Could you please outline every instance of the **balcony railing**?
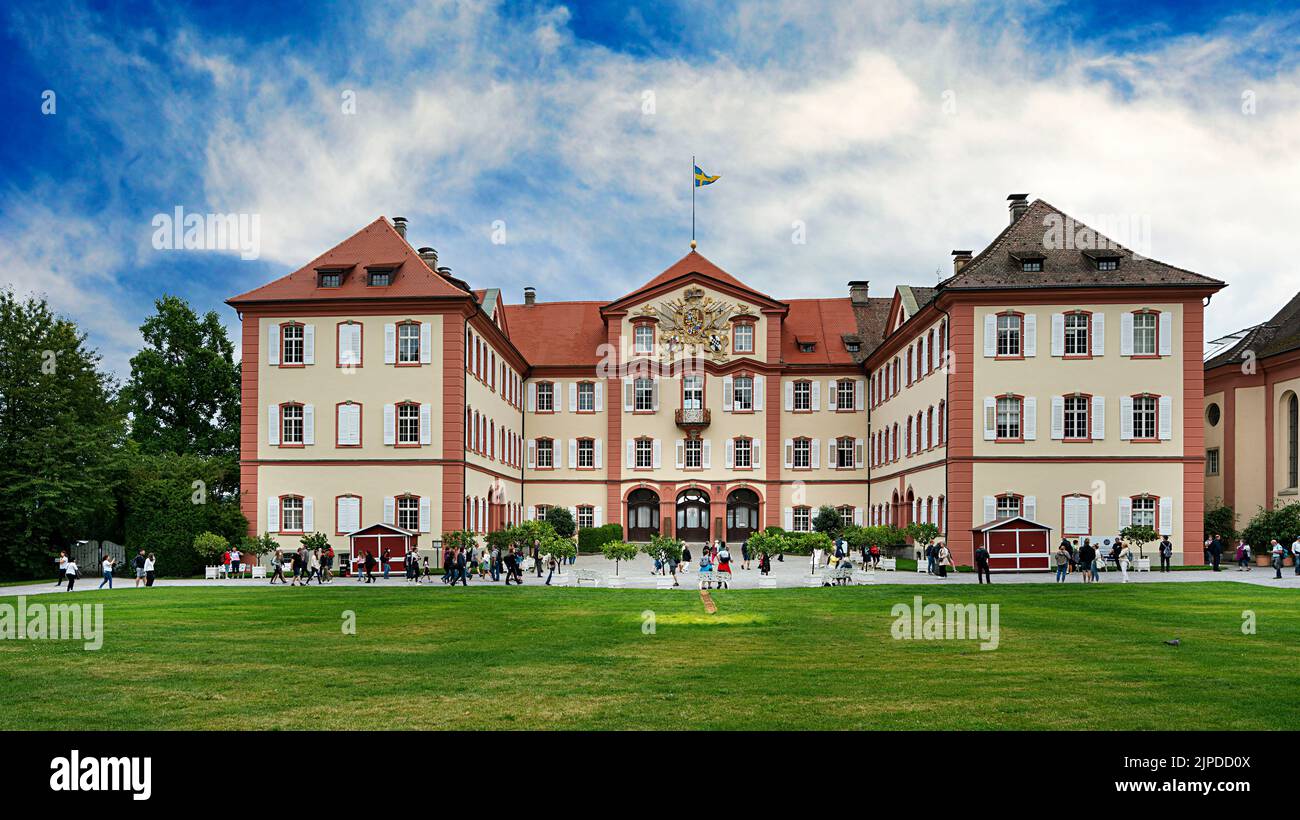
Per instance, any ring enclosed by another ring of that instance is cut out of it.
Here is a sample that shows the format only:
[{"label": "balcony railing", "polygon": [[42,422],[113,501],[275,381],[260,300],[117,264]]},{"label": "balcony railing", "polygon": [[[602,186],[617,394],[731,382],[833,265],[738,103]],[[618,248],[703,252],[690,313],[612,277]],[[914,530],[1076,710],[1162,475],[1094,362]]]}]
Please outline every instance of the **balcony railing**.
[{"label": "balcony railing", "polygon": [[675,411],[675,421],[678,426],[685,429],[697,429],[709,426],[710,422],[710,412],[708,408],[700,409],[690,409],[680,408]]}]

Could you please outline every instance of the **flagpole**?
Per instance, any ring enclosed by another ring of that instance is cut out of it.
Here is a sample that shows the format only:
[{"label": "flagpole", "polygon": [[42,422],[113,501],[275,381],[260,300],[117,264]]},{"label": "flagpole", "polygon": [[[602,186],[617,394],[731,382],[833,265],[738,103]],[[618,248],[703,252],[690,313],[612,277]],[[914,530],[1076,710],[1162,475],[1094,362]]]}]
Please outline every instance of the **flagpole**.
[{"label": "flagpole", "polygon": [[690,246],[692,250],[696,248],[695,229],[695,190],[696,186],[695,173],[695,157],[693,154],[692,159],[692,171],[691,175],[692,197],[691,228],[691,239]]}]

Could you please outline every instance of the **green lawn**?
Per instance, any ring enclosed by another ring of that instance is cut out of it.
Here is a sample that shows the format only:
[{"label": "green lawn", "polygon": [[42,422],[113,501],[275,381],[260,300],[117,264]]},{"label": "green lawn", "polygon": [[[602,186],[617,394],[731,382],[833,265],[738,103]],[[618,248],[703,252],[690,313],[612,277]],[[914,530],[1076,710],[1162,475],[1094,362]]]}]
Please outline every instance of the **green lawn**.
[{"label": "green lawn", "polygon": [[[713,592],[720,613],[708,617],[695,591],[396,588],[167,588],[27,598],[29,603],[103,602],[107,632],[102,650],[88,653],[77,643],[0,640],[0,729],[369,729],[373,728],[714,729],[989,729],[1275,729],[1300,727],[1300,597],[1294,592],[1224,582],[1145,585],[854,588]],[[982,653],[972,641],[895,641],[890,608],[916,594],[933,603],[1000,603],[1001,646]],[[341,634],[343,610],[356,611],[357,635]],[[1242,635],[1242,611],[1257,615],[1258,635]],[[642,611],[655,610],[656,635],[642,633]]]}]

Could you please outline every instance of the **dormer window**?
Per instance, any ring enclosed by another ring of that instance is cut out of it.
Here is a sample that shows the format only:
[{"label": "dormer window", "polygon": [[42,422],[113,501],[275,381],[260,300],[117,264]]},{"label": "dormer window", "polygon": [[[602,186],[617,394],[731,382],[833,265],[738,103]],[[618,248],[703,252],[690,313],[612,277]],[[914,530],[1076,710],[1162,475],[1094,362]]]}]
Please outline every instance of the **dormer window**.
[{"label": "dormer window", "polygon": [[1119,257],[1105,257],[1096,259],[1096,266],[1098,271],[1106,272],[1111,271],[1116,271],[1119,266]]},{"label": "dormer window", "polygon": [[852,353],[856,353],[860,352],[861,347],[859,342],[854,341],[845,342],[845,347],[848,352]]},{"label": "dormer window", "polygon": [[321,271],[318,275],[318,286],[321,288],[337,288],[341,286],[342,276],[342,271]]},{"label": "dormer window", "polygon": [[1021,258],[1020,263],[1022,272],[1042,272],[1043,268],[1043,260],[1040,256],[1039,258]]},{"label": "dormer window", "polygon": [[393,271],[389,269],[381,270],[368,270],[368,285],[371,287],[386,287],[391,284]]},{"label": "dormer window", "polygon": [[804,341],[800,341],[798,344],[798,349],[800,353],[814,353],[816,350],[816,342]]}]

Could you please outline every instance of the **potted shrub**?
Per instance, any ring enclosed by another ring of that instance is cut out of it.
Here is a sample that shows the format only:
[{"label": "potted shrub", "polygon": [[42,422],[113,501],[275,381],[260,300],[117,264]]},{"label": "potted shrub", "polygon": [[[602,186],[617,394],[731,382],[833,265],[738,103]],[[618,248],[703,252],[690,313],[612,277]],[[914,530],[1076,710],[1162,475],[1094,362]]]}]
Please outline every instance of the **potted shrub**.
[{"label": "potted shrub", "polygon": [[616,577],[619,573],[619,565],[621,561],[634,559],[640,550],[636,544],[631,544],[617,540],[603,543],[600,547],[602,553],[607,560],[614,560],[616,567]]}]

